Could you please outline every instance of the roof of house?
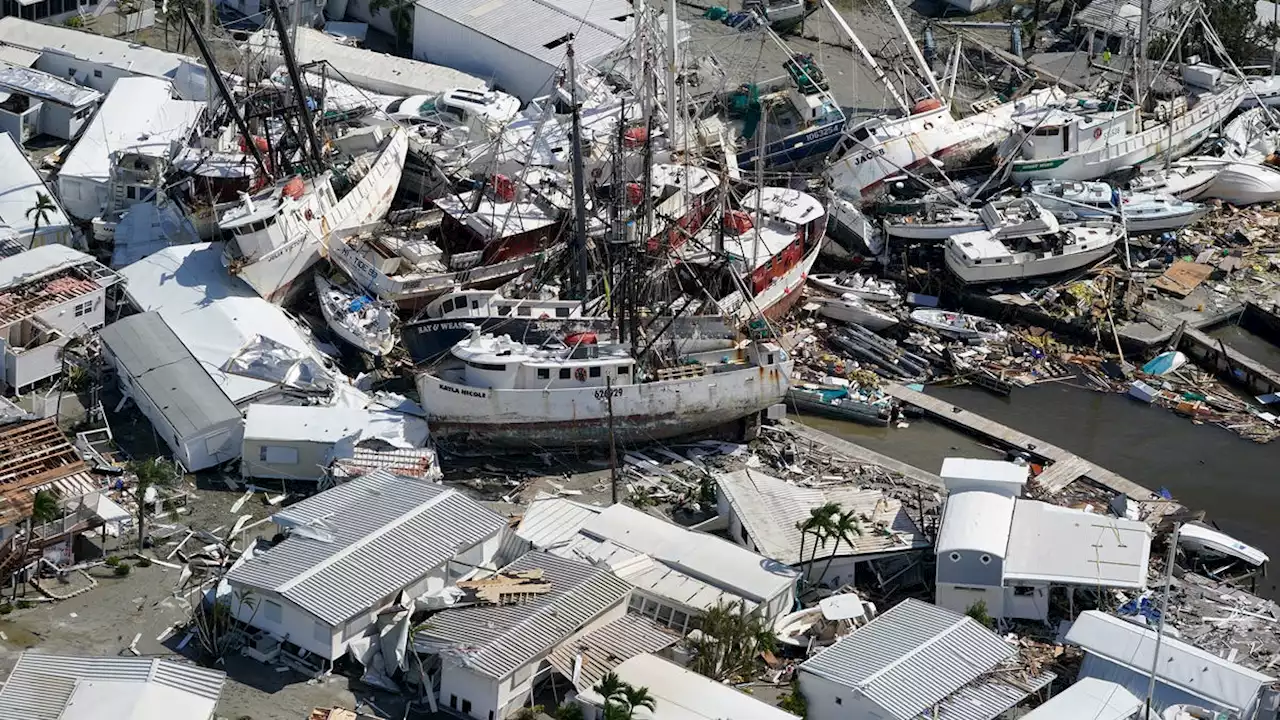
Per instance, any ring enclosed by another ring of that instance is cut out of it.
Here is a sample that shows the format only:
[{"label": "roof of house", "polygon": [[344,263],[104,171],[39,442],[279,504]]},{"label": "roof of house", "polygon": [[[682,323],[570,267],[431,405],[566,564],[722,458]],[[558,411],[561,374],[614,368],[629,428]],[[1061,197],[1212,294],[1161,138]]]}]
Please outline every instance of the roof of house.
[{"label": "roof of house", "polygon": [[182,139],[190,131],[205,108],[205,102],[177,100],[172,98],[172,86],[169,81],[152,77],[128,77],[117,81],[67,157],[59,173],[59,178],[81,178],[104,182],[110,178],[112,153],[124,150],[149,155],[168,156],[172,141]]},{"label": "roof of house", "polygon": [[935,544],[936,553],[940,554],[956,551],[968,551],[984,553],[997,557],[1004,558],[1008,549],[1016,500],[1012,497],[996,493],[981,491],[968,491],[950,494],[945,503],[939,534]]},{"label": "roof of house", "polygon": [[421,447],[427,441],[427,425],[425,420],[397,412],[378,411],[346,407],[304,406],[254,404],[249,406],[246,414],[245,439],[259,441],[334,443],[345,438],[380,438],[397,447]]},{"label": "roof of house", "polygon": [[249,376],[224,372],[221,368],[246,345],[260,336],[280,344],[306,357],[316,358],[316,353],[299,328],[282,309],[263,299],[240,279],[230,276],[221,263],[220,244],[199,243],[166,248],[120,270],[127,282],[125,295],[136,308],[158,311],[169,326],[234,403],[239,403],[254,395],[276,387],[276,383]]},{"label": "roof of house", "polygon": [[871,526],[884,525],[889,531],[888,535],[865,527],[863,535],[854,537],[852,550],[845,541],[837,551],[840,556],[868,555],[923,548],[929,545],[899,501],[887,497],[880,490],[864,490],[852,485],[835,487],[813,488],[800,487],[756,470],[746,469],[717,475],[719,490],[724,495],[753,542],[762,554],[789,564],[800,564],[801,533],[796,526],[808,517],[810,510],[829,502],[835,502],[856,515],[869,517]]},{"label": "roof of house", "polygon": [[1144,702],[1122,685],[1097,678],[1085,677],[1079,679],[1066,689],[1025,715],[1019,720],[1079,720],[1084,717],[1093,720],[1129,720],[1143,707]]},{"label": "roof of house", "polygon": [[531,661],[546,656],[559,640],[577,631],[628,596],[631,586],[606,569],[536,550],[527,553],[505,568],[505,572],[543,571],[543,578],[552,582],[550,591],[520,604],[497,606],[488,605],[444,610],[432,616],[430,624],[414,636],[415,651],[448,655],[472,671],[496,678],[502,678]]},{"label": "roof of house", "polygon": [[1165,637],[1161,640],[1159,662],[1153,662],[1157,634],[1154,630],[1092,609],[1081,614],[1072,625],[1066,636],[1066,641],[1079,646],[1089,653],[1106,659],[1143,677],[1143,688],[1154,664],[1160,682],[1228,708],[1243,711],[1251,707],[1263,686],[1276,682],[1274,678],[1218,657],[1175,638]]},{"label": "roof of house", "polygon": [[159,313],[152,311],[126,317],[102,329],[98,336],[116,360],[120,369],[133,379],[134,386],[145,393],[182,438],[194,436],[225,424],[239,422],[242,418],[240,411],[227,397],[167,324]]},{"label": "roof of house", "polygon": [[14,45],[0,43],[0,61],[14,66],[23,67],[32,67],[41,56],[40,52],[34,51]]},{"label": "roof of house", "polygon": [[1146,588],[1151,537],[1147,523],[1102,515],[1027,499],[1019,499],[1015,507],[1003,571],[1005,579],[1012,582],[1025,581],[1135,589]]},{"label": "roof of house", "polygon": [[207,720],[213,713],[226,678],[225,672],[162,659],[118,657],[71,657],[39,654],[28,651],[21,654],[0,692],[0,720],[91,720],[110,717],[125,720],[150,720],[163,717],[167,720]]},{"label": "roof of house", "polygon": [[[913,719],[938,705],[940,718],[948,720],[990,720],[1022,700],[1033,689],[1045,686],[1055,677],[1050,673],[1023,678],[1017,687],[990,671],[1015,664],[1017,656],[1014,646],[967,616],[910,598],[803,663],[799,669],[858,691],[901,720]],[[982,703],[970,701],[981,697]]]},{"label": "roof of house", "polygon": [[14,229],[17,233],[29,237],[33,224],[33,218],[27,216],[28,210],[35,206],[38,193],[44,193],[53,203],[54,207],[40,223],[40,229],[66,227],[71,223],[54,194],[44,182],[40,175],[31,164],[25,152],[6,132],[0,138],[0,167],[7,168],[0,179],[0,221]]},{"label": "roof of house", "polygon": [[68,246],[53,244],[33,248],[18,254],[0,259],[0,292],[21,286],[73,267],[95,261],[91,256]]},{"label": "roof of house", "polygon": [[506,527],[506,520],[455,490],[413,478],[378,470],[347,482],[291,506],[272,516],[276,523],[294,530],[286,539],[228,573],[230,583],[274,591],[329,624],[336,625],[376,605],[383,598],[404,588],[457,554],[467,550]]},{"label": "roof of house", "polygon": [[[402,92],[406,94],[437,94],[453,88],[484,89],[486,84],[482,79],[451,68],[344,44],[325,32],[301,26],[297,33],[296,57],[301,65],[321,61],[328,62],[340,75],[340,79],[359,87],[368,87],[378,92]],[[259,55],[264,51],[273,53],[277,62],[283,62],[278,50],[278,35],[270,28],[256,32],[245,45]]]},{"label": "roof of house", "polygon": [[49,485],[84,472],[88,465],[52,418],[6,424],[0,430],[0,498],[7,500],[0,512],[0,526],[11,524],[29,513],[31,505],[31,490]]},{"label": "roof of house", "polygon": [[[651,716],[665,720],[721,720],[728,717],[737,720],[798,720],[795,716],[724,684],[715,681],[652,654],[641,654],[622,662],[615,670],[620,680],[633,686],[647,688],[655,700],[655,710]],[[588,689],[582,692],[586,698],[598,703],[603,702],[596,693]]]},{"label": "roof of house", "polygon": [[678,634],[644,616],[628,612],[617,619],[578,638],[564,642],[553,649],[548,659],[552,666],[565,677],[574,682],[575,665],[579,668],[575,686],[579,691],[591,688],[608,672],[616,669],[621,663],[640,654],[657,652],[673,645],[681,639]]},{"label": "roof of house", "polygon": [[[1137,0],[1095,0],[1076,12],[1073,17],[1073,22],[1077,25],[1102,31],[1110,35],[1137,38],[1142,12],[1141,3]],[[1173,0],[1151,0],[1152,31],[1165,31],[1173,29],[1174,14],[1169,11],[1179,4]]]},{"label": "roof of house", "polygon": [[[599,0],[592,2],[581,0],[417,0],[417,6],[491,38],[500,43],[557,68],[564,62],[567,44],[560,39],[572,34],[575,52],[579,62],[590,63],[612,52],[630,38],[634,11],[631,5],[623,0]],[[520,17],[519,23],[509,22],[510,17]]]},{"label": "roof of house", "polygon": [[70,82],[50,74],[28,67],[10,66],[0,68],[0,89],[15,91],[38,98],[77,108],[92,104],[102,97],[102,92]]},{"label": "roof of house", "polygon": [[188,59],[181,55],[55,24],[38,23],[11,16],[0,18],[0,42],[39,52],[54,52],[126,70],[134,74],[173,78],[181,64]]},{"label": "roof of house", "polygon": [[604,508],[587,505],[568,499],[540,492],[526,508],[516,533],[539,549],[552,549],[558,546],[568,545],[578,537],[581,529],[587,521],[601,512]]},{"label": "roof of house", "polygon": [[939,475],[950,492],[966,489],[981,489],[995,491],[1018,496],[1028,480],[1029,470],[1028,466],[1006,461],[968,458],[950,457],[944,459]]}]

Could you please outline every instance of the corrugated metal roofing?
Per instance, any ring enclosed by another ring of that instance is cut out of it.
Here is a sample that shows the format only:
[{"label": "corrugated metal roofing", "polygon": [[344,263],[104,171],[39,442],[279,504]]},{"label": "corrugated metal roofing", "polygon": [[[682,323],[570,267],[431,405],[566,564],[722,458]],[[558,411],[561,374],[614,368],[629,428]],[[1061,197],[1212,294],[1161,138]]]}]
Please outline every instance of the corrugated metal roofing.
[{"label": "corrugated metal roofing", "polygon": [[[133,683],[152,683],[184,692],[216,703],[226,678],[225,673],[192,665],[154,658],[92,657],[67,657],[26,652],[21,654],[0,693],[0,720],[59,720],[78,683],[86,681]],[[204,718],[174,716],[172,720],[204,720]]]},{"label": "corrugated metal roofing", "polygon": [[[855,486],[820,488],[803,488],[757,471],[745,469],[736,472],[719,474],[716,479],[720,490],[762,554],[792,565],[800,562],[801,534],[796,525],[808,517],[810,510],[829,502],[835,502],[859,515],[872,518],[861,536],[855,537],[852,550],[842,542],[840,556],[864,555],[925,548],[930,546],[899,501],[886,497],[881,491],[860,489]],[[883,524],[891,531],[889,535],[871,531],[871,526]]]},{"label": "corrugated metal roofing", "polygon": [[474,671],[499,679],[531,661],[547,654],[557,641],[578,630],[629,595],[630,586],[607,570],[540,551],[532,551],[505,568],[506,573],[541,570],[552,585],[551,591],[524,604],[499,606],[480,606],[445,610],[432,616],[427,627],[415,635],[414,650],[423,653],[439,653],[449,656]]},{"label": "corrugated metal roofing", "polygon": [[580,691],[593,687],[603,675],[627,660],[638,655],[657,652],[673,645],[681,639],[679,635],[648,618],[629,612],[621,617],[577,639],[563,643],[554,648],[548,658],[553,667],[566,678],[572,680],[576,658],[581,656],[581,666],[575,687]]},{"label": "corrugated metal roofing", "polygon": [[288,538],[233,570],[226,578],[232,583],[274,591],[333,626],[375,606],[380,600],[414,582],[449,559],[494,535],[506,526],[506,520],[457,491],[417,479],[377,470],[290,506],[272,517],[280,525],[332,535],[332,543],[294,531]]},{"label": "corrugated metal roofing", "polygon": [[[1136,0],[1094,0],[1074,15],[1073,22],[1078,25],[1102,31],[1112,36],[1138,38],[1141,13],[1141,4]],[[1169,11],[1178,4],[1173,0],[1151,0],[1152,31],[1176,30],[1177,17]]]},{"label": "corrugated metal roofing", "polygon": [[241,413],[180,340],[159,313],[152,311],[126,317],[102,329],[99,334],[101,341],[115,358],[121,369],[155,404],[181,437],[197,435],[222,424],[241,420]]},{"label": "corrugated metal roofing", "polygon": [[540,492],[528,506],[516,531],[518,535],[529,541],[535,548],[545,549],[571,542],[577,538],[581,529],[589,519],[599,514],[602,509]]},{"label": "corrugated metal roofing", "polygon": [[625,0],[574,1],[570,0],[417,0],[417,6],[453,21],[556,68],[563,63],[566,55],[566,44],[558,41],[572,33],[575,54],[580,62],[589,63],[612,52],[628,40],[631,33],[633,9]]},{"label": "corrugated metal roofing", "polygon": [[[1008,643],[970,618],[924,602],[908,599],[802,664],[801,670],[857,690],[902,720],[908,720],[947,700],[953,717],[962,720],[987,720],[1006,710],[1028,694],[1025,690],[970,687],[964,692],[994,699],[1019,692],[1013,701],[989,714],[991,703],[978,707],[972,714],[964,708],[973,703],[957,702],[956,692],[985,677],[988,682],[1010,687],[988,672],[1014,659],[1017,653]],[[1034,679],[1047,683],[1051,677]]]}]

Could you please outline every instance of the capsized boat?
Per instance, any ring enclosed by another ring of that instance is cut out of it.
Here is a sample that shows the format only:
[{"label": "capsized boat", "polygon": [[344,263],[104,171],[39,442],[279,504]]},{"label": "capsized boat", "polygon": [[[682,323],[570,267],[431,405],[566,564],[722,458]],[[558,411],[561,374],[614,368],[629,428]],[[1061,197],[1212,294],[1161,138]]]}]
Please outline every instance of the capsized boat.
[{"label": "capsized boat", "polygon": [[1191,522],[1181,526],[1178,533],[1179,544],[1189,550],[1201,554],[1240,560],[1254,566],[1261,566],[1269,561],[1269,556],[1263,552],[1215,529],[1199,523]]},{"label": "capsized boat", "polygon": [[1006,331],[997,324],[982,317],[932,308],[922,308],[911,311],[910,317],[913,322],[936,331],[945,336],[957,339],[997,339],[1005,336]]},{"label": "capsized boat", "polygon": [[827,338],[829,343],[851,357],[866,365],[872,365],[871,369],[879,375],[900,380],[923,380],[931,374],[931,365],[928,360],[904,349],[895,342],[858,325],[846,325],[841,327],[832,328]]},{"label": "capsized boat", "polygon": [[592,343],[593,338],[581,338],[575,345],[535,346],[517,342],[506,336],[483,335],[477,329],[468,339],[455,345],[447,362],[419,372],[415,381],[436,441],[467,446],[486,445],[513,448],[577,447],[610,443],[641,444],[692,434],[733,423],[781,401],[789,388],[793,362],[781,347],[768,342],[744,342],[734,349],[686,355],[673,364],[645,369],[624,346]]},{"label": "capsized boat", "polygon": [[799,648],[823,647],[833,644],[838,640],[871,621],[876,615],[875,604],[863,601],[854,593],[843,593],[822,599],[816,607],[803,609],[780,617],[775,621],[774,631],[780,643]]},{"label": "capsized boat", "polygon": [[1027,192],[1062,221],[1069,222],[1083,220],[1119,220],[1122,216],[1126,229],[1131,233],[1155,233],[1180,229],[1203,217],[1210,209],[1207,205],[1183,200],[1166,193],[1119,191],[1107,183],[1098,181],[1076,181],[1036,180],[1027,185]]},{"label": "capsized boat", "polygon": [[850,294],[871,302],[886,303],[896,301],[899,297],[899,288],[893,281],[876,278],[867,274],[855,272],[847,272],[835,274],[816,274],[808,276],[808,282],[818,288],[840,296]]},{"label": "capsized boat", "polygon": [[1001,241],[988,231],[958,234],[947,240],[945,256],[948,268],[960,279],[971,284],[1016,280],[1071,271],[1091,264],[1110,254],[1123,235],[1123,228],[1117,223],[1090,222],[1062,227],[1057,233]]},{"label": "capsized boat", "polygon": [[822,296],[809,297],[808,302],[816,306],[816,312],[822,316],[839,322],[856,324],[874,331],[886,330],[898,324],[899,319],[875,307],[856,295],[846,294],[838,297]]},{"label": "capsized boat", "polygon": [[377,357],[388,354],[394,349],[396,312],[394,307],[351,288],[331,282],[320,273],[316,273],[315,282],[318,301],[327,324],[337,337],[361,351]]}]

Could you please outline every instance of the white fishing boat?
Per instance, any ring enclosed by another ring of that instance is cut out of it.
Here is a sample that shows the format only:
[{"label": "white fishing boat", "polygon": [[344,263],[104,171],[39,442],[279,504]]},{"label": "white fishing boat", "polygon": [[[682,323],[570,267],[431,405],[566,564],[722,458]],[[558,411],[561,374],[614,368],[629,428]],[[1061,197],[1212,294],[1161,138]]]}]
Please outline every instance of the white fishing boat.
[{"label": "white fishing boat", "polygon": [[1153,117],[1144,117],[1136,106],[1115,108],[1109,100],[1073,98],[1059,105],[1022,113],[1015,118],[1020,130],[1002,146],[1000,154],[1011,160],[1011,178],[1019,185],[1035,179],[1091,180],[1134,167],[1181,157],[1205,140],[1210,131],[1224,122],[1236,109],[1248,89],[1245,83],[1226,78],[1220,69],[1202,65],[1184,66],[1184,76],[1193,93],[1161,102]]},{"label": "white fishing boat", "polygon": [[817,606],[800,610],[780,617],[775,621],[774,631],[779,642],[789,646],[804,649],[828,646],[874,619],[876,615],[875,604],[863,601],[855,593],[843,593],[822,599]]},{"label": "white fishing boat", "polygon": [[[1165,193],[1117,191],[1109,183],[1094,181],[1036,180],[1028,185],[1027,192],[1064,222],[1073,222],[1083,220],[1106,220],[1119,221],[1122,213],[1125,227],[1132,234],[1151,233],[1176,230],[1194,222],[1209,212],[1210,208],[1203,204],[1182,200]],[[1120,207],[1115,204],[1118,198]]]},{"label": "white fishing boat", "polygon": [[855,324],[874,331],[881,331],[897,325],[899,321],[896,317],[875,307],[856,295],[846,294],[838,297],[812,296],[807,301],[817,306],[816,312],[821,316],[841,322]]},{"label": "white fishing boat", "polygon": [[1002,327],[982,317],[932,308],[921,308],[912,311],[909,316],[913,322],[932,329],[947,337],[964,340],[973,339],[997,339],[1003,337],[1006,333]]},{"label": "white fishing boat", "polygon": [[1231,162],[1222,166],[1206,189],[1199,195],[1203,199],[1216,198],[1233,205],[1241,206],[1280,201],[1280,170],[1268,165],[1242,162]]},{"label": "white fishing boat", "polygon": [[892,281],[876,278],[866,274],[854,272],[833,274],[816,274],[809,276],[808,282],[816,287],[839,296],[850,294],[871,302],[888,303],[896,301],[900,297],[898,285]]},{"label": "white fishing boat", "polygon": [[1057,231],[1058,223],[1054,215],[1031,198],[1012,198],[988,202],[976,210],[964,207],[942,206],[927,212],[922,216],[908,215],[890,217],[885,224],[885,231],[889,235],[906,239],[932,240],[944,240],[956,234],[986,230],[992,232],[996,238],[1012,238],[1038,235]]},{"label": "white fishing boat", "polygon": [[1180,545],[1189,550],[1199,554],[1240,560],[1254,566],[1260,566],[1269,562],[1269,556],[1263,552],[1213,528],[1195,522],[1182,525],[1178,533],[1178,541]]},{"label": "white fishing boat", "polygon": [[395,345],[394,329],[396,318],[395,308],[355,290],[331,282],[317,272],[315,279],[317,298],[327,324],[337,337],[361,351],[377,357],[390,353]]},{"label": "white fishing boat", "polygon": [[340,173],[330,169],[310,178],[294,177],[276,184],[273,188],[254,197],[244,196],[239,206],[223,214],[219,226],[231,236],[224,246],[223,259],[231,274],[241,278],[262,297],[278,304],[287,298],[296,280],[321,258],[322,238],[335,231],[376,222],[388,213],[402,173],[408,144],[405,131],[400,128],[362,127],[329,141],[336,155],[326,161],[346,166]]},{"label": "white fishing boat", "polygon": [[673,365],[643,370],[625,346],[580,343],[573,346],[537,347],[516,342],[505,336],[482,335],[478,330],[451,350],[451,362],[419,373],[415,381],[436,441],[469,445],[493,445],[514,448],[578,447],[613,442],[626,446],[649,443],[729,425],[781,401],[789,388],[793,361],[775,344],[746,342],[734,349],[685,356]]},{"label": "white fishing boat", "polygon": [[1001,241],[987,231],[958,234],[947,240],[945,256],[948,268],[966,283],[975,284],[1023,279],[1065,272],[1087,266],[1110,254],[1123,235],[1123,227],[1114,223],[1091,222],[1063,227],[1056,233]]}]

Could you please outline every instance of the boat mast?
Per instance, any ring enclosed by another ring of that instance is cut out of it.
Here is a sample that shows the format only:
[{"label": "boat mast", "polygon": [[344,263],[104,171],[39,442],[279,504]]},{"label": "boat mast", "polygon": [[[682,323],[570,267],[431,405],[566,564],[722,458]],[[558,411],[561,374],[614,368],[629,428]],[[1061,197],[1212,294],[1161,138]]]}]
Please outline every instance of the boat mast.
[{"label": "boat mast", "polygon": [[571,276],[570,291],[572,299],[586,300],[588,290],[587,286],[586,217],[584,166],[582,147],[581,122],[573,44],[571,35],[566,56],[570,94],[572,125],[571,143],[572,157],[572,183],[574,198],[573,238],[570,243],[571,261]]},{"label": "boat mast", "polygon": [[[822,0],[823,4],[853,45],[865,60],[875,77],[887,91],[902,111],[909,114],[911,109],[891,80],[885,74],[869,50],[862,42],[829,0]],[[856,72],[850,76],[856,79]]]},{"label": "boat mast", "polygon": [[[1148,91],[1150,78],[1147,77],[1147,58],[1149,42],[1149,30],[1152,0],[1142,0],[1141,4],[1138,48],[1135,63],[1135,78],[1140,112],[1146,109],[1146,100],[1150,95]],[[1172,124],[1172,116],[1166,121]]]},{"label": "boat mast", "polygon": [[183,17],[195,41],[219,94],[243,138],[245,146],[254,158],[260,171],[267,179],[271,177],[264,159],[250,132],[246,121],[237,108],[225,80],[220,72],[203,36],[188,11],[183,9]]},{"label": "boat mast", "polygon": [[[934,74],[914,40],[893,0],[885,0],[885,3],[893,17],[903,37],[908,48],[932,91],[934,98],[943,101],[944,95]],[[1148,4],[1151,0],[1145,0]]]},{"label": "boat mast", "polygon": [[677,136],[678,101],[677,96],[677,76],[679,59],[678,48],[678,39],[676,35],[676,12],[677,0],[669,0],[667,10],[667,49],[666,104],[669,137],[674,141]]},{"label": "boat mast", "polygon": [[278,0],[267,0],[273,17],[282,53],[294,92],[299,114],[311,153],[311,165],[317,169],[323,156],[310,111],[306,102],[307,97],[294,54],[294,48],[280,8]]}]

